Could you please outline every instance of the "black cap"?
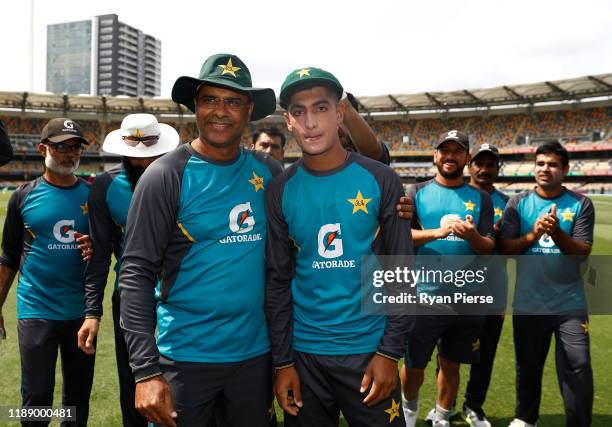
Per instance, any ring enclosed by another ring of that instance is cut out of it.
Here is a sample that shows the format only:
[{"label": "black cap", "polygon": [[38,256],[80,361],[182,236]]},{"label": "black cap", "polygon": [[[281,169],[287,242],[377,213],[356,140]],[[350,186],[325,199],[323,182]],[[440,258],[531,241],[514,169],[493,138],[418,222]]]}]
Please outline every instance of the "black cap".
[{"label": "black cap", "polygon": [[469,151],[469,139],[466,133],[456,130],[451,130],[440,135],[436,144],[435,149],[439,148],[439,146],[448,141],[453,141],[457,143]]},{"label": "black cap", "polygon": [[483,143],[477,145],[472,148],[471,155],[471,159],[474,160],[479,154],[487,152],[490,153],[499,161],[499,151],[496,146],[493,145],[488,143]]},{"label": "black cap", "polygon": [[68,118],[56,118],[50,120],[44,127],[41,133],[41,142],[46,143],[44,142],[58,143],[66,141],[70,139],[76,138],[80,139],[82,143],[88,145],[89,143],[84,136],[81,127],[74,121]]}]

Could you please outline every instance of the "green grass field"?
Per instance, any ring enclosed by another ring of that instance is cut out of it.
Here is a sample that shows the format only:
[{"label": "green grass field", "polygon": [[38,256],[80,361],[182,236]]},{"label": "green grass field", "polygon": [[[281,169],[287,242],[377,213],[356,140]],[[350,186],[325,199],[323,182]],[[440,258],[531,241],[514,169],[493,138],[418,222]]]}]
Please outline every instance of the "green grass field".
[{"label": "green grass field", "polygon": [[[121,426],[117,378],[114,359],[114,346],[110,302],[114,275],[110,275],[104,305],[105,314],[99,335],[94,384],[91,398],[89,426]],[[591,329],[592,361],[595,379],[595,390],[593,427],[612,427],[612,374],[608,369],[612,356],[612,316],[591,316]],[[485,410],[494,426],[507,426],[513,415],[515,394],[514,360],[511,322],[507,318],[499,346],[491,385],[485,406]],[[16,305],[15,286],[13,286],[3,309],[8,338],[0,344],[0,406],[18,406],[20,402],[20,366],[16,328]],[[564,412],[555,373],[553,349],[549,355],[545,369],[540,421],[537,425],[545,427],[565,426]],[[595,229],[595,242],[593,254],[612,255],[612,197],[594,197],[597,221]],[[435,401],[434,363],[427,370],[425,383],[421,391],[421,415],[431,408]],[[61,401],[61,379],[59,360],[56,375],[55,405],[59,405]],[[0,193],[0,223],[3,224],[9,193]],[[463,380],[459,401],[461,405],[465,384]],[[468,372],[465,367],[461,369],[464,381]],[[455,421],[454,426],[466,426],[463,421]],[[427,425],[421,421],[419,425]]]}]

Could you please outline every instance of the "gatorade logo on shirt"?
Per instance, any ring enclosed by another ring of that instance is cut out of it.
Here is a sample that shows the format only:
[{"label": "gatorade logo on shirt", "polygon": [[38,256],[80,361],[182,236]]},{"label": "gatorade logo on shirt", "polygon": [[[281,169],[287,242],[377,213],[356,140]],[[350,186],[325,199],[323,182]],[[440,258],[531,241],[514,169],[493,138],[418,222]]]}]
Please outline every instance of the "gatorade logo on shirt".
[{"label": "gatorade logo on shirt", "polygon": [[317,239],[318,241],[318,255],[327,260],[325,261],[313,261],[312,267],[314,269],[355,268],[356,264],[355,260],[335,260],[344,254],[340,223],[324,224],[319,230]]},{"label": "gatorade logo on shirt", "polygon": [[[547,234],[543,234],[540,238],[538,242],[539,245],[543,248],[550,248],[556,245],[553,239],[548,235]],[[560,252],[557,248],[557,250],[553,252],[560,253]]]},{"label": "gatorade logo on shirt", "polygon": [[229,229],[236,235],[229,235],[218,241],[223,244],[249,242],[262,240],[261,233],[245,234],[252,231],[255,225],[255,221],[250,201],[235,206],[230,210],[229,217]]},{"label": "gatorade logo on shirt", "polygon": [[[532,249],[532,253],[553,254],[561,254],[561,250],[557,247],[553,239],[546,233],[541,236],[536,245]],[[560,223],[569,222],[573,222],[573,219],[576,213],[571,211],[568,207],[564,210],[566,211],[562,211],[557,214],[560,220]]]},{"label": "gatorade logo on shirt", "polygon": [[56,240],[62,244],[58,244],[52,243],[48,244],[48,249],[51,250],[77,249],[77,244],[69,244],[75,242],[74,231],[75,224],[75,220],[69,220],[63,219],[57,222],[56,222],[53,228],[53,235]]},{"label": "gatorade logo on shirt", "polygon": [[336,258],[343,255],[343,249],[341,235],[341,227],[339,223],[327,224],[321,227],[318,234],[318,252],[321,257],[329,259]]},{"label": "gatorade logo on shirt", "polygon": [[251,204],[249,202],[237,205],[230,211],[229,218],[229,227],[232,232],[239,233],[246,233],[253,230],[255,222],[251,208]]}]

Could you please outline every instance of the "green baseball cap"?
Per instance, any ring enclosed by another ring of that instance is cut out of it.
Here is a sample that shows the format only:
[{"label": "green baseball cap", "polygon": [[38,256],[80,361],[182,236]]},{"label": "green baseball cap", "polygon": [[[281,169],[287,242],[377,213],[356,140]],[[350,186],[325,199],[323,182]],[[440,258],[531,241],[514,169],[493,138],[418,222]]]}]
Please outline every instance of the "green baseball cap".
[{"label": "green baseball cap", "polygon": [[344,90],[337,78],[331,73],[322,69],[314,67],[306,67],[292,71],[286,78],[281,87],[280,98],[280,104],[282,108],[287,109],[291,97],[295,92],[316,86],[330,86],[335,89],[339,99],[341,98]]},{"label": "green baseball cap", "polygon": [[249,70],[242,60],[235,55],[229,54],[215,54],[206,59],[201,68],[198,78],[182,76],[177,79],[172,90],[172,100],[185,106],[195,113],[195,97],[198,89],[203,83],[249,94],[254,101],[254,108],[250,120],[253,121],[261,119],[273,113],[276,109],[276,97],[274,91],[268,88],[254,88]]}]

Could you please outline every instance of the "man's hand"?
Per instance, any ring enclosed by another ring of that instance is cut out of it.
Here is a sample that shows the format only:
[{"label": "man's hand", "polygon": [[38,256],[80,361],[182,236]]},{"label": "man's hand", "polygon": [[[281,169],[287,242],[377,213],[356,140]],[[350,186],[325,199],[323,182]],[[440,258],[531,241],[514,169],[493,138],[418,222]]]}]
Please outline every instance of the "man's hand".
[{"label": "man's hand", "polygon": [[363,403],[368,406],[373,406],[388,398],[393,392],[397,385],[397,379],[398,371],[397,362],[388,358],[375,354],[371,360],[367,367],[361,383],[360,393],[365,393],[369,388],[370,390],[367,396],[364,398]]},{"label": "man's hand", "polygon": [[93,355],[96,350],[94,344],[94,340],[97,335],[99,328],[99,324],[100,320],[95,318],[86,318],[83,323],[77,334],[78,347],[85,353],[89,355]]},{"label": "man's hand", "polygon": [[78,244],[78,248],[80,251],[84,262],[89,262],[93,253],[93,249],[91,239],[89,235],[82,234],[74,230],[74,236]]},{"label": "man's hand", "polygon": [[453,228],[456,223],[462,220],[458,217],[449,217],[442,223],[440,228],[436,229],[435,236],[436,239],[443,239],[453,232]]},{"label": "man's hand", "polygon": [[467,214],[465,221],[460,220],[452,223],[452,229],[453,233],[464,240],[471,241],[479,235],[477,230],[472,216]]},{"label": "man's hand", "polygon": [[177,413],[175,412],[170,390],[168,385],[163,376],[161,375],[136,383],[135,400],[135,408],[150,422],[162,424],[169,427],[176,427],[176,421]]},{"label": "man's hand", "polygon": [[531,230],[534,235],[536,241],[540,239],[545,233],[545,229],[544,228],[545,226],[544,219],[546,215],[542,215],[544,216],[539,217],[534,224],[533,229]]},{"label": "man's hand", "polygon": [[[303,405],[302,400],[299,376],[295,367],[291,366],[291,367],[281,369],[276,372],[275,382],[273,389],[275,395],[281,408],[288,413],[294,416],[298,414],[299,410]],[[291,390],[292,395],[288,394]]]},{"label": "man's hand", "polygon": [[408,197],[404,196],[400,198],[399,203],[395,206],[399,217],[406,220],[411,221],[414,213],[414,202]]},{"label": "man's hand", "polygon": [[542,228],[547,235],[552,236],[559,230],[559,220],[556,214],[556,204],[553,204],[551,208],[551,212],[545,215],[541,218]]},{"label": "man's hand", "polygon": [[496,234],[500,232],[501,228],[502,220],[504,218],[500,217],[496,223],[493,226],[494,231]]}]

